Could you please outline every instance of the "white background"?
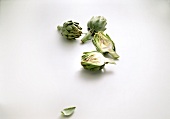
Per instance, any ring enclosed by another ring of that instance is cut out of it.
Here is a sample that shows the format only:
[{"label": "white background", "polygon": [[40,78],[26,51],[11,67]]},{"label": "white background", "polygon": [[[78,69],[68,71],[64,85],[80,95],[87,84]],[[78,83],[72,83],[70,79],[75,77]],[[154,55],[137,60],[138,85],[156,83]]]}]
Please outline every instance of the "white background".
[{"label": "white background", "polygon": [[[63,108],[71,106],[77,106],[75,113],[69,119],[170,119],[170,1],[166,0],[88,0],[84,1],[78,0],[1,0],[0,3],[0,119],[65,119],[60,112]],[[116,44],[117,52],[120,56],[120,60],[116,61],[116,65],[106,64],[105,71],[97,72],[92,72],[84,70],[80,64],[82,52],[87,51],[96,50],[91,41],[83,45],[80,43],[81,37],[75,41],[69,41],[63,38],[60,33],[56,30],[56,25],[61,25],[68,20],[78,21],[83,28],[83,32],[86,32],[86,25],[88,20],[93,16],[101,15],[106,18],[108,22],[106,31]]]}]

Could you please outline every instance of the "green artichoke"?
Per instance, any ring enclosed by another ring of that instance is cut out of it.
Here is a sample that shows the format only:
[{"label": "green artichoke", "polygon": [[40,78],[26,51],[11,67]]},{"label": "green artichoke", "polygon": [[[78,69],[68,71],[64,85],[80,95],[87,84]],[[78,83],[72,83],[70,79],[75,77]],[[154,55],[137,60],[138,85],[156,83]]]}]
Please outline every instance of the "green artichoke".
[{"label": "green artichoke", "polygon": [[79,38],[81,36],[82,32],[81,30],[83,29],[79,26],[79,23],[75,22],[74,22],[70,20],[70,21],[65,22],[63,25],[64,26],[59,26],[57,27],[59,31],[61,31],[62,36],[67,39],[70,40],[75,40],[75,38]]},{"label": "green artichoke", "polygon": [[102,16],[98,16],[94,17],[94,15],[87,24],[88,29],[88,33],[83,37],[81,41],[83,42],[81,43],[84,43],[88,40],[90,40],[92,36],[95,36],[93,35],[99,31],[104,31],[107,29],[105,27],[107,23],[107,20]]},{"label": "green artichoke", "polygon": [[85,69],[89,70],[96,71],[100,70],[104,68],[105,64],[109,63],[111,64],[115,64],[114,60],[109,58],[105,58],[100,52],[94,51],[90,51],[92,52],[84,52],[82,56],[81,63],[81,64],[84,68]]},{"label": "green artichoke", "polygon": [[97,51],[103,53],[101,54],[109,53],[114,59],[118,59],[119,57],[119,56],[116,52],[115,44],[114,43],[111,39],[107,33],[106,35],[101,31],[99,31],[99,32],[95,34],[93,40],[92,41],[95,46]]}]

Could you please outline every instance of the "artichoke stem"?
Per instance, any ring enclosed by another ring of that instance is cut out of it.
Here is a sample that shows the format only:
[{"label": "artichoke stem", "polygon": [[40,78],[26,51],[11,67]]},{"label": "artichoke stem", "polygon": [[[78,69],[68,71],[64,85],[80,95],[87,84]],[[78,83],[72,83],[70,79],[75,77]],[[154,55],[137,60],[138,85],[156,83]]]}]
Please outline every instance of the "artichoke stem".
[{"label": "artichoke stem", "polygon": [[113,59],[107,58],[105,58],[106,65],[107,63],[112,64],[116,64]]},{"label": "artichoke stem", "polygon": [[59,32],[62,28],[62,26],[57,26],[57,30],[58,28]]},{"label": "artichoke stem", "polygon": [[109,52],[112,57],[116,59],[120,58],[119,57],[119,56],[116,52],[112,51],[113,52]]},{"label": "artichoke stem", "polygon": [[82,41],[81,39],[82,43],[84,43],[89,40],[90,40],[90,38],[92,34],[93,33],[89,32],[82,38]]}]

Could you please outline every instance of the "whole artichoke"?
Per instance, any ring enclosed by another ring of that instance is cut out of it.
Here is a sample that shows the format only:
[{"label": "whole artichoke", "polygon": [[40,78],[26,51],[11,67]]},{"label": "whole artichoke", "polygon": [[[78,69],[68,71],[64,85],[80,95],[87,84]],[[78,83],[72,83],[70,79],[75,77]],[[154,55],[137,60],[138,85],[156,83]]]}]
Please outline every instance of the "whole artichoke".
[{"label": "whole artichoke", "polygon": [[114,64],[116,63],[112,60],[114,59],[106,58],[99,52],[95,51],[90,51],[92,52],[84,52],[82,56],[81,63],[81,64],[84,68],[85,69],[89,70],[96,71],[100,70],[104,68],[105,64],[110,63],[110,64]]},{"label": "whole artichoke", "polygon": [[70,20],[70,21],[65,22],[63,25],[64,26],[59,26],[57,27],[59,31],[61,31],[62,36],[67,39],[70,40],[75,40],[75,38],[79,38],[81,36],[82,32],[81,30],[83,29],[79,26],[79,23],[75,22],[74,22]]},{"label": "whole artichoke", "polygon": [[88,40],[90,40],[92,36],[95,36],[93,35],[99,31],[104,31],[107,29],[105,27],[107,23],[107,20],[102,16],[98,16],[94,17],[94,15],[87,24],[88,29],[88,33],[83,37],[81,41],[83,42],[81,43],[84,43]]},{"label": "whole artichoke", "polygon": [[119,57],[119,56],[116,52],[115,44],[114,43],[111,39],[107,33],[106,35],[101,31],[100,31],[94,35],[94,37],[92,41],[95,46],[97,51],[101,52],[102,54],[107,53],[109,53],[113,58],[118,59]]}]

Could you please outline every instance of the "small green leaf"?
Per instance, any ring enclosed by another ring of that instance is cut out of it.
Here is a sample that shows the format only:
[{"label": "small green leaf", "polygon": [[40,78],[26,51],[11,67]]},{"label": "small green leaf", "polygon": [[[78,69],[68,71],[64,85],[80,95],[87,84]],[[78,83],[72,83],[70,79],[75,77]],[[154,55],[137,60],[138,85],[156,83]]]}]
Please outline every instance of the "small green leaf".
[{"label": "small green leaf", "polygon": [[63,109],[64,110],[60,112],[65,116],[69,116],[73,114],[76,107],[71,107]]}]

